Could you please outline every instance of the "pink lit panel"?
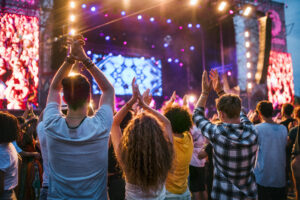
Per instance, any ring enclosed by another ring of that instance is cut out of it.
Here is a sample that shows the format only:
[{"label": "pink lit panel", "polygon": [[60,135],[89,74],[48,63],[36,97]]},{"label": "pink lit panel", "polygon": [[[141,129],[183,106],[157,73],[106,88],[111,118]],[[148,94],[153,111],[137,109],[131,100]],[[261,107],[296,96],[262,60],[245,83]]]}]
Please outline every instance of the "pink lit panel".
[{"label": "pink lit panel", "polygon": [[283,53],[279,52],[271,51],[270,54],[268,72],[267,81],[268,91],[268,95],[269,101],[271,101],[272,102],[274,107],[281,105],[285,103],[290,103],[294,101],[294,90],[293,73],[293,69],[291,55],[287,53]]},{"label": "pink lit panel", "polygon": [[27,101],[37,106],[38,71],[39,51],[39,23],[37,17],[32,17],[7,13],[0,16],[0,109],[24,109],[26,105]]}]

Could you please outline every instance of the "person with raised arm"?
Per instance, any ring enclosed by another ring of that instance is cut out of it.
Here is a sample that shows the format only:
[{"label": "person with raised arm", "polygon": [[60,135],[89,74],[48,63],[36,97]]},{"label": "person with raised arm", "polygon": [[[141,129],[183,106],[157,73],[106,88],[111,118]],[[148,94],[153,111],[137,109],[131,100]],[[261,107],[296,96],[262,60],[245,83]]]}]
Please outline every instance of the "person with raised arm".
[{"label": "person with raised arm", "polygon": [[[172,129],[169,120],[159,112],[149,107],[144,101],[139,92],[138,86],[133,78],[132,84],[133,94],[131,98],[114,117],[111,133],[111,137],[117,159],[120,166],[124,173],[126,182],[125,195],[127,200],[151,199],[164,200],[166,191],[165,188],[165,183],[168,172],[171,168],[173,155],[172,138]],[[128,112],[136,102],[138,102],[143,111],[132,119],[127,126],[122,134],[120,127],[121,122]]]},{"label": "person with raised arm", "polygon": [[[82,36],[76,36],[72,42],[70,54],[56,73],[51,83],[47,101],[47,105],[44,111],[43,121],[47,144],[49,170],[48,199],[84,199],[103,200],[107,199],[107,173],[108,143],[109,135],[113,119],[114,97],[114,89],[108,80],[98,67],[88,58],[83,49],[84,41]],[[89,103],[91,98],[90,85],[86,77],[79,74],[72,76],[68,76],[76,60],[82,62],[94,78],[102,91],[98,109],[93,116],[89,117],[88,112]],[[61,102],[60,97],[61,88],[63,92],[63,97],[68,106],[68,114],[64,117],[60,111]]]},{"label": "person with raised arm", "polygon": [[[241,100],[238,96],[230,94],[225,94],[217,71],[213,70],[210,73],[210,77],[211,81],[209,81],[208,75],[205,70],[202,76],[202,92],[194,110],[193,119],[198,128],[200,128],[203,135],[208,138],[213,147],[214,171],[214,175],[213,186],[211,195],[211,199],[217,200],[250,199],[257,199],[257,189],[253,169],[255,164],[256,152],[258,147],[257,143],[258,137],[255,127],[241,110]],[[219,97],[216,102],[216,105],[221,124],[212,124],[204,115],[204,109],[210,90],[211,84]]]}]

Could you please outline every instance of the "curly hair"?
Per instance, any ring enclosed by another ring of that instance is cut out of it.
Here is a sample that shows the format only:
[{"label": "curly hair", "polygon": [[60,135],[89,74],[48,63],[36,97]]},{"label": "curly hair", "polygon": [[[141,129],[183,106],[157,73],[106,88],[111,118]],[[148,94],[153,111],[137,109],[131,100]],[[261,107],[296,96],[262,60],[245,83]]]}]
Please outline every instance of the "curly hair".
[{"label": "curly hair", "polygon": [[161,188],[166,179],[169,170],[171,169],[173,157],[173,149],[172,144],[167,142],[163,134],[163,130],[157,119],[149,114],[143,113],[133,118],[124,130],[120,145],[120,158],[123,170],[127,179],[133,184],[140,186],[144,192],[155,191]]},{"label": "curly hair", "polygon": [[187,107],[182,107],[178,105],[173,105],[169,107],[166,107],[163,111],[164,115],[170,120],[172,128],[173,133],[176,133],[181,134],[187,131],[189,131],[192,126],[192,117]]},{"label": "curly hair", "polygon": [[0,126],[2,130],[1,129],[0,138],[0,144],[3,143],[7,143],[12,142],[17,139],[20,129],[17,118],[13,115],[12,114],[0,111]]}]

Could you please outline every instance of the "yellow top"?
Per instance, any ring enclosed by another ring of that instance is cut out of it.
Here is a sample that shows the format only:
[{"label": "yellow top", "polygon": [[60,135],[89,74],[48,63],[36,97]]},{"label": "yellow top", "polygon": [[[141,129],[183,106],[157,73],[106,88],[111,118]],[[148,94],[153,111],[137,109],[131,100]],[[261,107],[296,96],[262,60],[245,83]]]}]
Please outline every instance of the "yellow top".
[{"label": "yellow top", "polygon": [[166,182],[166,189],[170,192],[174,194],[183,194],[186,190],[188,185],[189,167],[193,152],[193,141],[191,136],[189,132],[184,132],[182,138],[174,136],[173,137],[173,143],[175,156],[173,161],[172,168],[168,174]]}]

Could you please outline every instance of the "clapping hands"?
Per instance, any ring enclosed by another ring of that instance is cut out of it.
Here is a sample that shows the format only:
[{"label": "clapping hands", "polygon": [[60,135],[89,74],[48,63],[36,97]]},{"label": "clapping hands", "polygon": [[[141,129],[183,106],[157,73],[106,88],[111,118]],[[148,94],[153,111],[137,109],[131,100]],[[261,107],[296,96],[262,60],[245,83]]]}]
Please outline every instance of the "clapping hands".
[{"label": "clapping hands", "polygon": [[78,35],[76,36],[75,36],[71,39],[69,39],[68,43],[71,44],[71,50],[70,54],[75,60],[82,61],[86,59],[87,57],[87,56],[83,48],[83,47],[85,44],[85,43],[84,39],[82,35]]},{"label": "clapping hands", "polygon": [[[223,85],[220,80],[219,75],[217,71],[212,69],[209,74],[209,78],[208,79],[208,75],[207,71],[204,71],[202,77],[202,93],[208,95],[212,87],[216,92],[217,93],[223,91]],[[210,81],[209,79],[210,77]]]}]

